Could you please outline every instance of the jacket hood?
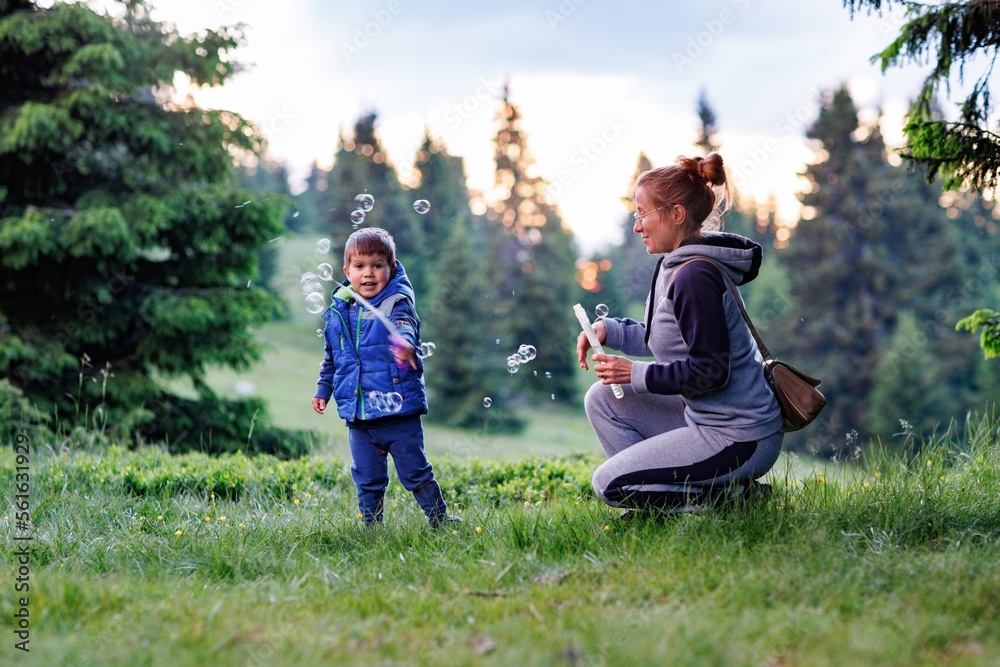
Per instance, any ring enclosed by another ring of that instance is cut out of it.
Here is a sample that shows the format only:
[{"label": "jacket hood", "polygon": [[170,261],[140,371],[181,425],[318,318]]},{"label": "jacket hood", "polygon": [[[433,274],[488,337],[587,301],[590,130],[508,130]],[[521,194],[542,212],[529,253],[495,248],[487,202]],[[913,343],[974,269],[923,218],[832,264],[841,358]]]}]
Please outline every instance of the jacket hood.
[{"label": "jacket hood", "polygon": [[[411,303],[415,303],[415,293],[402,264],[396,259],[395,270],[395,275],[390,279],[385,288],[369,301],[376,307],[387,297],[396,294],[401,294],[408,298]],[[353,300],[355,295],[349,280],[345,278],[332,293],[332,300],[339,299],[343,301]]]},{"label": "jacket hood", "polygon": [[707,232],[684,240],[677,249],[665,255],[663,262],[663,269],[670,269],[685,261],[698,257],[704,257],[714,260],[722,266],[736,285],[746,284],[757,277],[762,261],[762,246],[751,239],[735,234],[722,232]]}]

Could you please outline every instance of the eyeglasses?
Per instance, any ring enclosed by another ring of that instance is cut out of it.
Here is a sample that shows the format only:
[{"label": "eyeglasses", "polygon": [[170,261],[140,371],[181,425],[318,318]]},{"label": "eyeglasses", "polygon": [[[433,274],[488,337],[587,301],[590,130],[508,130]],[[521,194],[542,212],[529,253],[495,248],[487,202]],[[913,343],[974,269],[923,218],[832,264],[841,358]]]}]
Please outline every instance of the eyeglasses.
[{"label": "eyeglasses", "polygon": [[640,214],[637,211],[633,213],[634,221],[639,222],[647,216],[664,208],[668,208],[669,205],[665,206],[662,206],[644,213]]}]

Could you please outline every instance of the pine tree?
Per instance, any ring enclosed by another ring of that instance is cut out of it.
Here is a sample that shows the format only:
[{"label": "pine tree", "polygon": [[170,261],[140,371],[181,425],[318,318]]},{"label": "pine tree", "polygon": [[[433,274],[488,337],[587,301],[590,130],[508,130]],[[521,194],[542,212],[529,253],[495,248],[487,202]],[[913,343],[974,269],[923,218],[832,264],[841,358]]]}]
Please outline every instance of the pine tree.
[{"label": "pine tree", "polygon": [[436,345],[433,355],[424,361],[430,404],[429,419],[464,428],[483,428],[493,431],[513,431],[524,425],[507,407],[498,391],[504,380],[503,358],[481,325],[489,318],[490,310],[484,296],[490,292],[485,263],[477,249],[482,247],[482,240],[476,240],[470,231],[472,220],[463,160],[449,154],[427,134],[416,156],[415,168],[420,173],[420,183],[415,192],[432,203],[431,211],[423,217],[425,225],[422,231],[430,247],[440,249],[428,261],[425,269],[431,277],[428,293],[419,310],[422,322],[422,340]]},{"label": "pine tree", "polygon": [[694,143],[703,150],[705,155],[719,150],[719,145],[713,141],[713,137],[717,131],[716,118],[715,113],[709,103],[706,92],[702,90],[699,95],[697,106],[697,113],[700,123],[698,140]]},{"label": "pine tree", "polygon": [[[1000,3],[984,0],[924,4],[899,0],[906,8],[906,18],[896,39],[872,59],[879,61],[883,71],[910,61],[923,64],[926,59],[933,63],[920,92],[911,104],[904,128],[908,143],[903,158],[925,166],[928,183],[940,174],[945,189],[996,190],[1000,173],[1000,135],[989,126],[995,125],[990,93],[990,81],[1000,45]],[[937,107],[937,94],[942,85],[950,92],[950,82],[957,68],[959,80],[964,82],[970,64],[977,66],[987,63],[960,107],[959,117],[955,121],[942,118]],[[981,329],[980,338],[981,346],[987,358],[1000,355],[1000,311],[980,308],[962,321],[963,327],[975,330]],[[871,12],[882,12],[883,0],[844,0],[852,14],[861,8]],[[892,0],[884,0],[886,8],[898,4]]]},{"label": "pine tree", "polygon": [[877,365],[872,389],[868,403],[868,423],[872,433],[887,439],[900,430],[902,421],[910,426],[903,431],[929,432],[941,424],[941,405],[955,406],[946,385],[938,380],[929,338],[920,328],[913,312],[905,311],[898,316],[895,328]]},{"label": "pine tree", "polygon": [[808,135],[822,145],[822,159],[808,168],[805,176],[814,184],[801,200],[811,215],[799,222],[788,249],[777,254],[792,279],[790,295],[795,307],[776,323],[769,341],[772,351],[808,369],[822,379],[829,402],[822,418],[833,433],[855,429],[871,434],[886,424],[870,422],[869,402],[875,386],[876,372],[897,331],[901,312],[910,311],[927,343],[935,380],[945,391],[919,419],[907,417],[910,421],[947,421],[969,398],[974,363],[969,355],[970,345],[953,331],[955,310],[978,294],[958,289],[969,266],[984,264],[997,247],[995,235],[987,235],[972,245],[948,219],[931,187],[918,177],[888,163],[878,127],[858,128],[857,112],[846,88],[829,95]]},{"label": "pine tree", "polygon": [[[211,443],[215,448],[295,449],[295,442],[281,443],[267,428],[266,411],[259,401],[230,403],[219,400],[204,383],[205,369],[214,364],[244,370],[260,356],[251,328],[275,314],[276,300],[257,284],[259,249],[281,232],[287,203],[279,195],[264,201],[234,186],[233,155],[255,155],[263,143],[251,124],[230,112],[205,110],[169,99],[175,72],[185,73],[196,85],[220,85],[237,67],[228,55],[241,41],[239,30],[226,28],[189,37],[150,19],[148,3],[130,0],[121,19],[99,14],[81,3],[37,7],[34,3],[0,1],[0,253],[0,375],[44,412],[73,413],[81,404],[100,409],[111,427],[149,439],[168,439],[175,448]],[[200,399],[183,399],[165,392],[153,375],[191,379]]]},{"label": "pine tree", "polygon": [[[872,58],[881,64],[882,71],[911,62],[922,64],[928,60],[933,64],[918,95],[911,104],[904,129],[908,142],[904,157],[926,167],[928,183],[940,174],[946,189],[970,186],[979,190],[997,187],[1000,170],[1000,136],[990,129],[992,108],[989,86],[993,63],[1000,47],[1000,3],[980,0],[926,4],[899,0],[844,0],[852,14],[861,8],[874,13],[898,3],[906,7],[906,21],[901,25],[899,35],[883,50]],[[970,65],[979,56],[984,56],[987,65],[960,106],[959,119],[952,121],[942,119],[936,111],[936,100],[940,87],[950,88],[950,80],[957,69],[960,80],[964,80]]]},{"label": "pine tree", "polygon": [[574,350],[577,324],[571,307],[582,298],[582,290],[574,280],[577,254],[571,230],[565,226],[558,212],[548,201],[546,195],[548,183],[533,173],[534,161],[527,146],[527,138],[521,127],[519,110],[510,102],[505,88],[499,117],[500,125],[495,140],[496,185],[500,196],[487,216],[500,224],[494,224],[491,236],[491,275],[498,292],[494,314],[507,322],[510,335],[509,352],[514,355],[522,344],[536,347],[537,355],[528,368],[536,370],[524,384],[534,396],[561,401],[576,401]]}]

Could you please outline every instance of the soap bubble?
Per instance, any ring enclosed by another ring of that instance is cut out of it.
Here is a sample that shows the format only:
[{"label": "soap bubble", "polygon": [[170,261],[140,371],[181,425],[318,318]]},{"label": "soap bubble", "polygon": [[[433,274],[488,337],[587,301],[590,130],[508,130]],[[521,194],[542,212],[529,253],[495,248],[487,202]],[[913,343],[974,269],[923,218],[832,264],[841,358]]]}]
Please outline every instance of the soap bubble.
[{"label": "soap bubble", "polygon": [[520,364],[519,360],[516,357],[512,356],[507,358],[507,369],[509,373],[513,374],[518,372]]},{"label": "soap bubble", "polygon": [[322,329],[317,329],[316,332],[317,337],[322,338],[324,337],[324,333]]},{"label": "soap bubble", "polygon": [[319,292],[313,292],[308,294],[305,299],[307,312],[314,314],[319,314],[325,309],[325,300],[323,294]]},{"label": "soap bubble", "polygon": [[366,216],[365,211],[361,210],[354,210],[350,215],[351,220],[354,225],[359,225],[365,221]]},{"label": "soap bubble", "polygon": [[316,242],[315,250],[316,254],[323,255],[329,253],[331,247],[331,243],[330,239],[323,238]]},{"label": "soap bubble", "polygon": [[534,359],[537,355],[537,351],[535,347],[531,345],[524,344],[519,347],[518,355],[523,361],[521,362],[528,362]]},{"label": "soap bubble", "polygon": [[432,356],[436,349],[436,344],[432,342],[422,342],[420,345],[420,348],[416,353],[419,358],[424,359]]},{"label": "soap bubble", "polygon": [[371,194],[363,193],[357,195],[354,200],[357,209],[366,213],[372,210],[376,199]]},{"label": "soap bubble", "polygon": [[384,408],[386,412],[395,413],[402,411],[403,401],[401,394],[395,392],[391,392],[384,395]]},{"label": "soap bubble", "polygon": [[328,263],[321,263],[317,268],[318,277],[324,281],[329,281],[333,280],[334,274],[333,266]]},{"label": "soap bubble", "polygon": [[309,272],[302,273],[300,280],[300,285],[303,294],[307,295],[318,292],[322,293],[324,290],[322,284],[318,281],[318,277],[315,273]]},{"label": "soap bubble", "polygon": [[552,378],[552,374],[550,371],[546,371],[545,374],[546,378],[550,379]]},{"label": "soap bubble", "polygon": [[554,393],[550,395],[551,400],[555,401],[555,395]]},{"label": "soap bubble", "polygon": [[598,304],[595,308],[595,312],[598,317],[606,317],[609,312],[609,307],[605,304]]},{"label": "soap bubble", "polygon": [[492,399],[488,396],[483,399],[483,407],[488,408],[492,406]]},{"label": "soap bubble", "polygon": [[413,202],[413,208],[417,213],[422,215],[427,213],[430,209],[431,205],[427,200],[420,199]]}]

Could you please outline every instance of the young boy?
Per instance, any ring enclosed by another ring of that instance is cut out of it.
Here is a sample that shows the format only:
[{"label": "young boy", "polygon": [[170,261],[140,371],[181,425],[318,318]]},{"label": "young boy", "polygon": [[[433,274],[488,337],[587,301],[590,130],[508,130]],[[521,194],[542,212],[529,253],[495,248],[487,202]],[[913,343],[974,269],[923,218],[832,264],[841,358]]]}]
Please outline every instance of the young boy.
[{"label": "young boy", "polygon": [[[419,342],[420,321],[415,310],[413,290],[402,265],[396,260],[394,241],[387,231],[379,228],[364,228],[353,233],[345,243],[344,270],[347,279],[333,292],[331,305],[324,313],[325,356],[320,368],[317,393],[312,400],[313,409],[322,416],[331,397],[349,430],[349,443],[353,460],[352,475],[357,487],[360,514],[369,527],[383,521],[383,496],[389,481],[387,455],[391,454],[401,484],[414,495],[432,527],[460,519],[447,515],[447,508],[425,452],[420,414],[428,412],[421,360],[413,353]],[[355,299],[355,293],[365,299],[395,326],[398,336],[392,336],[383,322]]]}]

